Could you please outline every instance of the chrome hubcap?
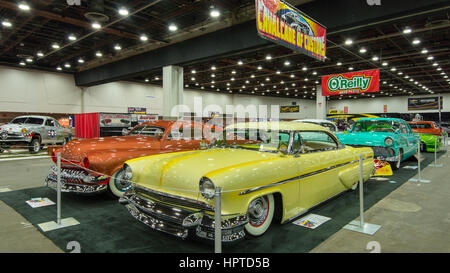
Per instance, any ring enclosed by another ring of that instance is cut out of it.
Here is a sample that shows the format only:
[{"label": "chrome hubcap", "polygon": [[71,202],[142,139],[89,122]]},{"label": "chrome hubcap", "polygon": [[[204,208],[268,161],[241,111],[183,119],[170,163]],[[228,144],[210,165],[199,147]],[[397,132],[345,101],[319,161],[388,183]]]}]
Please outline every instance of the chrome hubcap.
[{"label": "chrome hubcap", "polygon": [[261,197],[252,201],[250,205],[249,206],[248,212],[249,218],[249,223],[253,226],[258,226],[262,224],[265,220],[268,214],[269,208],[269,203],[267,197]]},{"label": "chrome hubcap", "polygon": [[124,173],[125,172],[121,171],[115,176],[114,181],[114,183],[117,189],[123,192],[125,192],[130,189],[131,185],[131,183],[127,180],[124,179]]},{"label": "chrome hubcap", "polygon": [[40,146],[39,142],[34,142],[34,146],[32,147],[34,147],[34,151],[37,152],[40,150]]}]

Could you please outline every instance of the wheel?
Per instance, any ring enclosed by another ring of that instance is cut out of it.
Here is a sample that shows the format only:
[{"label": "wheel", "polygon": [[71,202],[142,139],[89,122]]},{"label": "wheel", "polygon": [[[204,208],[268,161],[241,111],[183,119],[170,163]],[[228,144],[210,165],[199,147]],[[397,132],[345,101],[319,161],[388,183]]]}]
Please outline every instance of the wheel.
[{"label": "wheel", "polygon": [[40,151],[41,147],[40,141],[39,138],[35,138],[31,141],[29,149],[30,153],[38,153]]},{"label": "wheel", "polygon": [[111,197],[120,198],[124,193],[130,189],[131,189],[131,182],[124,180],[123,177],[124,173],[122,168],[121,168],[113,174],[108,183],[108,193]]},{"label": "wheel", "polygon": [[249,206],[248,211],[249,222],[245,225],[245,229],[246,233],[252,236],[259,236],[265,233],[269,227],[273,219],[274,215],[275,204],[274,199],[272,194],[271,194],[253,199]]},{"label": "wheel", "polygon": [[403,155],[403,152],[401,148],[399,151],[398,157],[400,158],[395,162],[394,163],[393,165],[392,163],[392,168],[397,170],[398,169],[400,168]]}]

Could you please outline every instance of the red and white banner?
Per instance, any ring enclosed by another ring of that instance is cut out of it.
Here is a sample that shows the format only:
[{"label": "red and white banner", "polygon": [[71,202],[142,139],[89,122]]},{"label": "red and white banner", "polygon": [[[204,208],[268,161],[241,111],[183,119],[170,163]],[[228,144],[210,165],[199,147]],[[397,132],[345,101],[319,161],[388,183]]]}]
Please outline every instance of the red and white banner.
[{"label": "red and white banner", "polygon": [[369,70],[338,74],[332,75],[322,76],[322,96],[340,95],[349,94],[353,94],[373,92],[379,92],[380,72],[378,68],[374,70]]}]

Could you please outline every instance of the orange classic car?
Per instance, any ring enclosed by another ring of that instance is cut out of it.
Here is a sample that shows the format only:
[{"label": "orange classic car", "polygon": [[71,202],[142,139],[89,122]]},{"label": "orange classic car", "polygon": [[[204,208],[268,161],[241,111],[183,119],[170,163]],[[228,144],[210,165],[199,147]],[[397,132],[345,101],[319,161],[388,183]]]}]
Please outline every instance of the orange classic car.
[{"label": "orange classic car", "polygon": [[[125,136],[119,136],[72,140],[61,148],[49,148],[49,153],[52,157],[52,161],[56,163],[57,154],[61,152],[61,176],[62,192],[91,193],[105,192],[114,197],[119,197],[130,188],[130,183],[122,178],[124,174],[122,168],[125,161],[134,158],[157,154],[200,149],[213,141],[213,133],[218,128],[207,124],[187,121],[175,121],[162,120],[142,123],[130,130]],[[57,169],[55,164],[46,179],[46,186],[56,189],[57,179]]]},{"label": "orange classic car", "polygon": [[439,128],[435,123],[436,122],[428,121],[408,121],[408,123],[414,133],[426,134],[430,134],[438,136],[442,136],[443,134],[443,129]]}]

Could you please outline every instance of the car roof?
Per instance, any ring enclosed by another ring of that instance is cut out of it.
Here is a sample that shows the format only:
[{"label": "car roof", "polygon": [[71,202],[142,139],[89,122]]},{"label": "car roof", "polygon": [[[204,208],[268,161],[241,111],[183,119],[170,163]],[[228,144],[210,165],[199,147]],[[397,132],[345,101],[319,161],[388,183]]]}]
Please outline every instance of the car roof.
[{"label": "car roof", "polygon": [[41,118],[46,119],[50,118],[55,119],[52,117],[47,116],[31,115],[21,115],[23,116],[18,116],[12,119],[21,118],[31,117],[34,118]]},{"label": "car roof", "polygon": [[294,120],[294,122],[317,122],[324,123],[335,124],[332,121],[324,119],[301,119],[297,120]]},{"label": "car roof", "polygon": [[408,123],[415,123],[430,124],[435,122],[432,121],[408,121]]},{"label": "car roof", "polygon": [[317,124],[308,123],[304,122],[278,121],[271,121],[267,122],[261,121],[263,122],[245,122],[235,123],[227,126],[226,129],[238,128],[259,129],[272,129],[284,131],[306,131],[310,130],[315,131],[330,131],[326,128]]},{"label": "car roof", "polygon": [[359,122],[359,121],[363,121],[378,120],[396,121],[403,122],[401,121],[405,121],[403,119],[395,118],[364,118],[356,120]]}]

